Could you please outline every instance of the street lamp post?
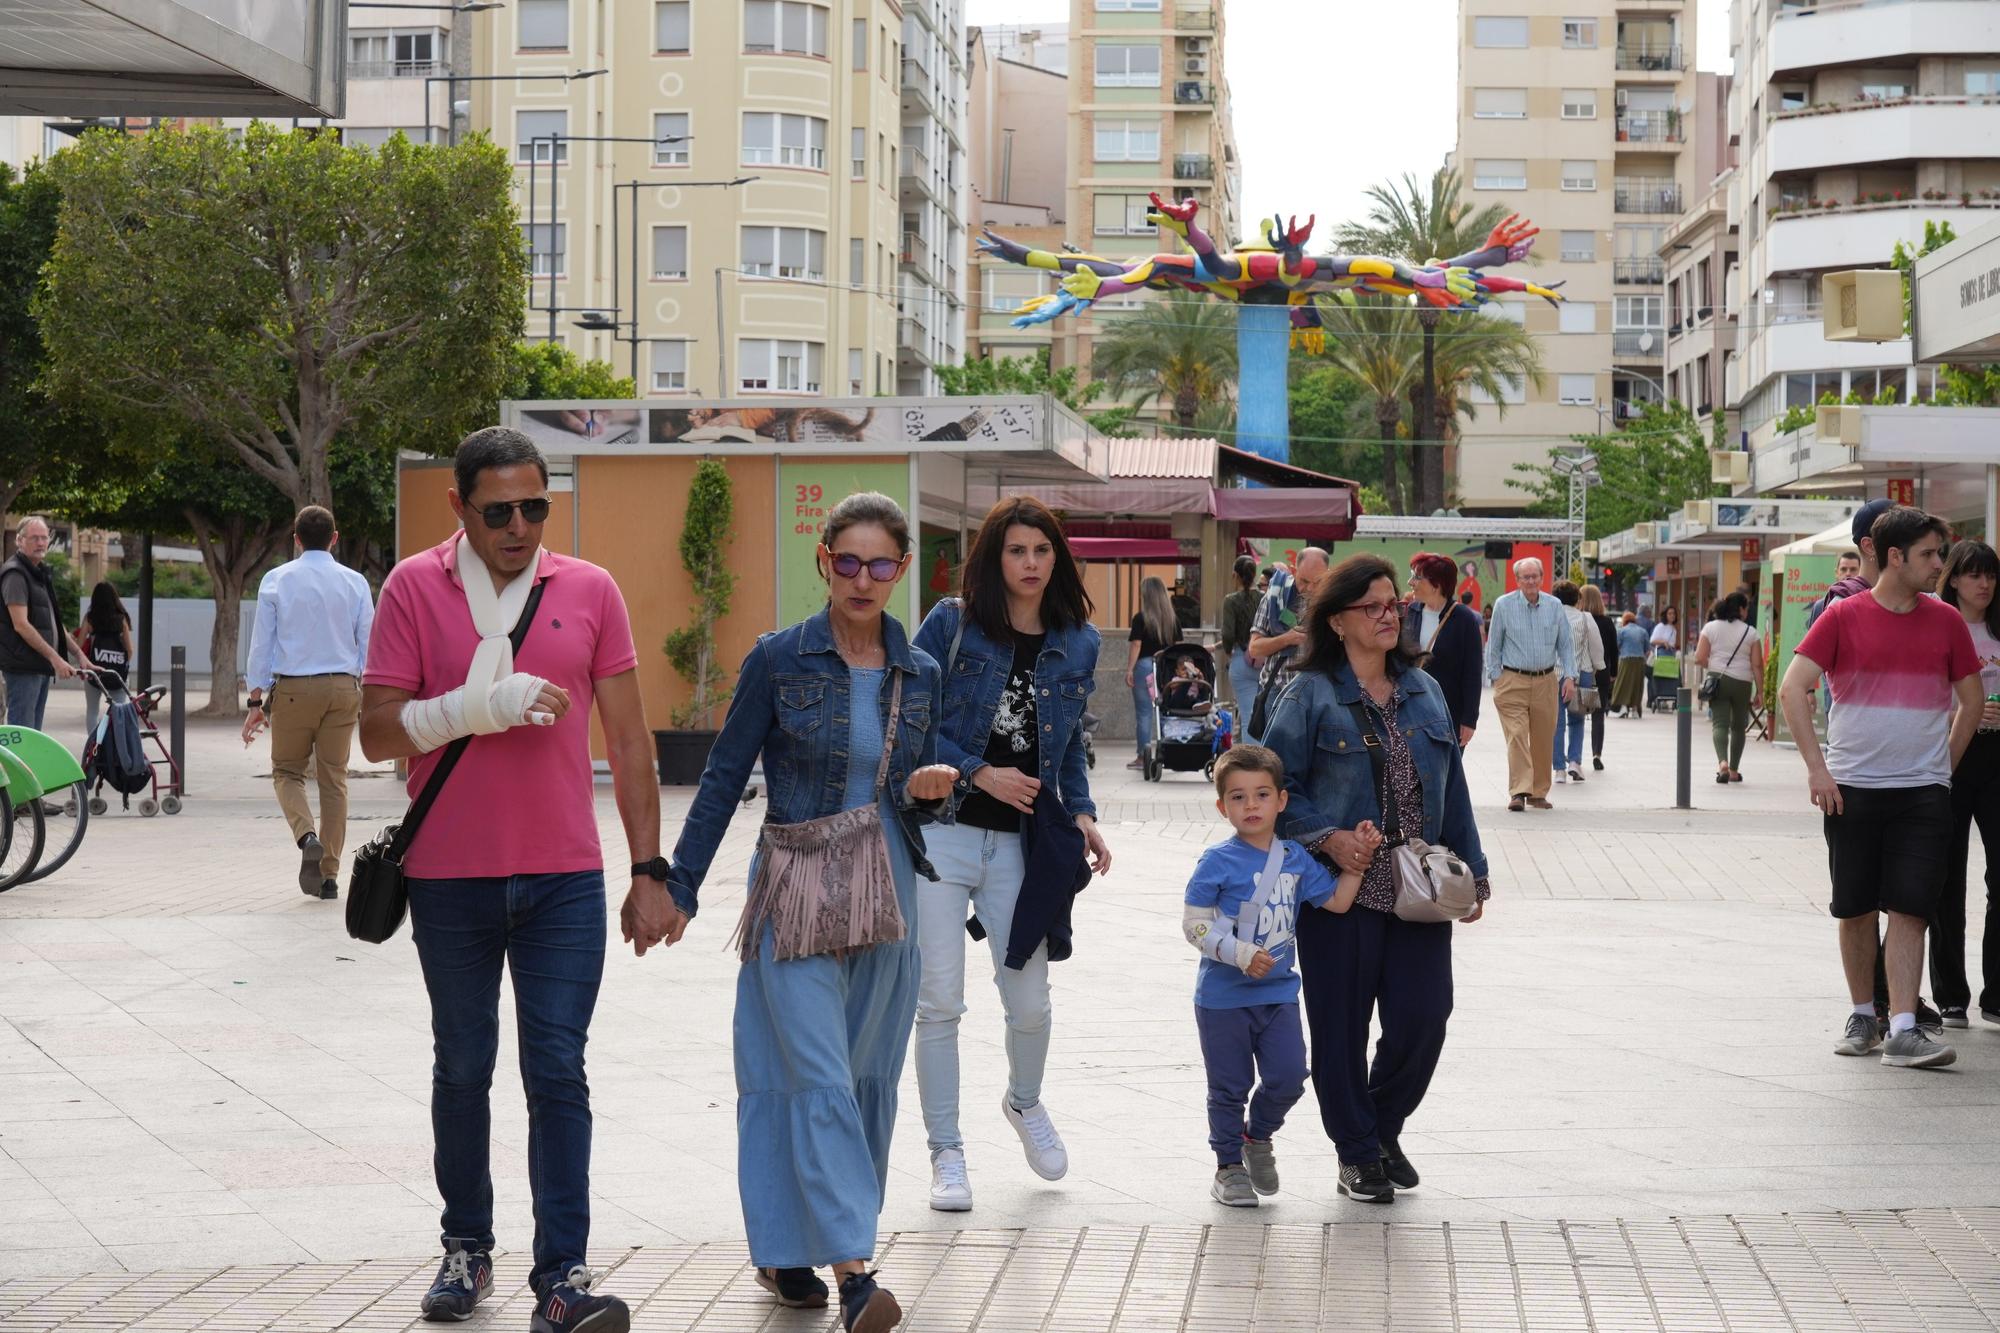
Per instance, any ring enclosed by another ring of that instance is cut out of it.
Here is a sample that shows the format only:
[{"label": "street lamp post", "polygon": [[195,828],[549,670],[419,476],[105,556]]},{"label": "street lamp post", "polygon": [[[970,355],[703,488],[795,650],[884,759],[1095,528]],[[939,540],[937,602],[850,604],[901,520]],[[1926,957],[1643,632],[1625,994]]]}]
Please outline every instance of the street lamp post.
[{"label": "street lamp post", "polygon": [[425,76],[424,87],[426,143],[431,142],[431,126],[428,122],[431,85],[441,83],[447,84],[447,146],[456,144],[456,112],[453,98],[456,84],[467,82],[573,81],[591,78],[608,73],[607,69],[548,74],[472,75],[449,74]]}]

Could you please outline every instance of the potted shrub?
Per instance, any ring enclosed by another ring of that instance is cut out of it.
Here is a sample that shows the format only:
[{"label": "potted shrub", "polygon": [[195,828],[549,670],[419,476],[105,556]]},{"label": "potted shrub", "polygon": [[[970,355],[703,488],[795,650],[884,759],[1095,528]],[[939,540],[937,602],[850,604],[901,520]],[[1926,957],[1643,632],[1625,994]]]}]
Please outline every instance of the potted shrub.
[{"label": "potted shrub", "polygon": [[730,694],[716,657],[715,625],[728,612],[736,576],[726,566],[725,549],[730,538],[733,509],[732,485],[723,463],[710,457],[699,462],[690,485],[679,551],[693,597],[693,621],[669,635],[662,649],[676,671],[691,687],[688,702],[671,713],[670,729],[654,731],[661,785],[692,785],[698,781],[717,733],[716,712]]}]

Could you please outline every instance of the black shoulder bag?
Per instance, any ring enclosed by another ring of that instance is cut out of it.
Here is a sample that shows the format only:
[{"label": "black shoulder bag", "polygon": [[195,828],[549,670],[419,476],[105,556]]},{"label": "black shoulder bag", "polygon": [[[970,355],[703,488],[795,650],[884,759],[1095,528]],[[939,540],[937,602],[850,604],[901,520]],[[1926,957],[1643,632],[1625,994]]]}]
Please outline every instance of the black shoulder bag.
[{"label": "black shoulder bag", "polygon": [[[345,914],[346,928],[351,937],[370,943],[384,943],[397,932],[407,912],[408,892],[402,861],[445,783],[473,738],[469,736],[454,740],[445,750],[404,819],[383,829],[354,855]],[[539,581],[532,588],[519,620],[508,638],[517,656],[531,627],[544,587]]]}]

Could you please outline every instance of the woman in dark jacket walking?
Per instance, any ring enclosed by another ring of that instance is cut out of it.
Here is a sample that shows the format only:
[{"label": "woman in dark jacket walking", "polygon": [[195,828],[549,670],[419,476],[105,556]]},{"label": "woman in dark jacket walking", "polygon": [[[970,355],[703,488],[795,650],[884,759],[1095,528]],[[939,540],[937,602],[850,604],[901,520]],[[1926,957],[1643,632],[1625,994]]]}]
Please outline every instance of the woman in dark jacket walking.
[{"label": "woman in dark jacket walking", "polygon": [[[1596,584],[1584,584],[1579,593],[1579,608],[1592,619],[1602,644],[1605,664],[1615,672],[1619,661],[1618,627],[1607,613],[1602,591]],[[1590,716],[1590,735],[1593,769],[1600,772],[1604,767],[1602,756],[1605,732],[1605,719],[1612,700],[1615,676],[1600,676],[1597,682],[1599,704]]]},{"label": "woman in dark jacket walking", "polygon": [[1440,688],[1461,748],[1469,743],[1478,723],[1483,679],[1484,641],[1480,615],[1468,605],[1453,600],[1451,591],[1458,571],[1450,558],[1424,551],[1411,558],[1411,599],[1403,618],[1401,638],[1403,650],[1433,678]]}]

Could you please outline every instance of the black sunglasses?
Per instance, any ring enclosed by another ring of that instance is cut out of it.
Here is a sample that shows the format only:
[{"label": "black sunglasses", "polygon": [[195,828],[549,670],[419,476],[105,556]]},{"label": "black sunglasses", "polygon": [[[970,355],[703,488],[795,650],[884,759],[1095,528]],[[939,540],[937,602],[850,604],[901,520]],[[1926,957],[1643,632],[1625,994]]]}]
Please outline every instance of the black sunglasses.
[{"label": "black sunglasses", "polygon": [[851,579],[857,577],[865,565],[872,581],[886,582],[896,577],[903,564],[902,559],[885,557],[865,560],[851,553],[829,554],[829,563],[833,572],[841,577]]},{"label": "black sunglasses", "polygon": [[545,497],[512,502],[498,502],[482,506],[478,511],[487,528],[497,530],[505,528],[511,520],[512,511],[518,507],[525,522],[537,524],[542,523],[548,518],[551,508],[551,501]]}]

